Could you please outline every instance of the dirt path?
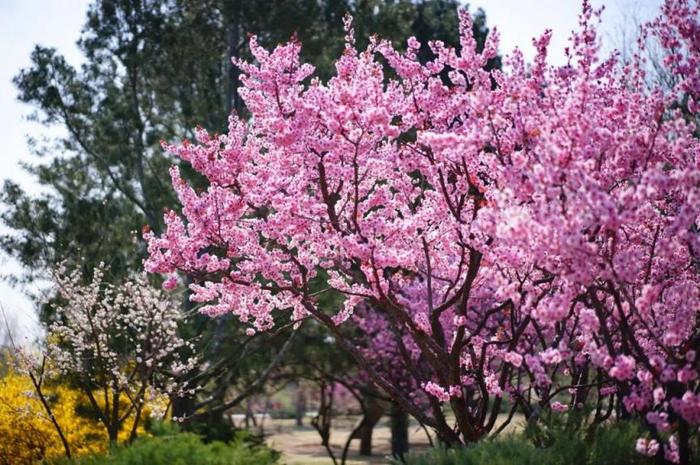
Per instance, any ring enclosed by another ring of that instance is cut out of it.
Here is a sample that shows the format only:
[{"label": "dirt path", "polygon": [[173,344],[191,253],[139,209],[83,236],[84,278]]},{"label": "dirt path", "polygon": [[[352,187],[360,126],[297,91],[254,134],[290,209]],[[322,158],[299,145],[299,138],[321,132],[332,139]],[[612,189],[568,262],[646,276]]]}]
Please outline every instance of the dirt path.
[{"label": "dirt path", "polygon": [[[283,454],[283,463],[287,465],[334,465],[320,441],[320,437],[316,431],[309,423],[307,418],[303,427],[296,427],[293,420],[269,420],[265,422],[265,432],[268,436],[267,443]],[[373,457],[359,457],[359,440],[354,440],[351,445],[346,465],[390,464],[390,438],[389,417],[384,417],[374,429],[373,438]],[[344,444],[358,417],[342,417],[334,419],[334,427],[331,433],[331,446],[336,457],[340,458]],[[429,447],[429,442],[424,430],[419,427],[415,420],[411,420],[409,431],[409,440],[411,447],[411,451],[420,451]],[[524,425],[524,419],[518,415],[508,426],[502,434],[508,434],[522,429]],[[506,420],[507,415],[499,415],[496,425]]]},{"label": "dirt path", "polygon": [[[332,462],[320,441],[320,437],[314,428],[307,423],[302,427],[295,427],[293,420],[273,420],[266,428],[266,433],[271,433],[267,440],[268,445],[283,453],[283,462],[287,465],[332,465]],[[373,437],[373,457],[362,457],[358,456],[359,440],[354,440],[351,445],[346,465],[388,464],[390,451],[390,430],[388,424],[388,419],[382,419],[374,430]],[[348,418],[335,422],[338,426],[333,428],[331,435],[331,444],[334,454],[339,458],[342,453],[342,449],[356,419]],[[428,440],[424,431],[416,425],[412,424],[409,430],[409,441],[413,449],[423,449],[428,446]]]}]

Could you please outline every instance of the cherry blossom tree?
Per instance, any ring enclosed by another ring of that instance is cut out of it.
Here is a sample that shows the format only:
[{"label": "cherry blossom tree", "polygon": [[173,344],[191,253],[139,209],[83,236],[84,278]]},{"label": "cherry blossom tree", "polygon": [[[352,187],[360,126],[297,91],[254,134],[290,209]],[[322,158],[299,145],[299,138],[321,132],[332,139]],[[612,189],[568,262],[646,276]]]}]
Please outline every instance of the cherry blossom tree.
[{"label": "cherry blossom tree", "polygon": [[97,267],[89,284],[82,284],[83,278],[78,270],[70,272],[60,268],[54,275],[54,285],[58,296],[54,323],[49,326],[47,355],[49,363],[59,372],[75,379],[86,395],[94,412],[106,429],[111,442],[116,442],[120,431],[128,427],[128,440],[135,437],[145,408],[149,402],[153,405],[158,396],[175,396],[192,387],[177,383],[175,374],[189,371],[197,361],[193,358],[182,360],[181,351],[190,345],[178,335],[178,324],[183,319],[177,302],[161,290],[150,286],[144,274],[136,276],[117,286],[106,282],[104,278],[106,266]]},{"label": "cherry blossom tree", "polygon": [[[639,414],[650,426],[651,439],[643,437],[638,449],[673,462],[690,462],[690,437],[700,424],[697,365],[700,268],[700,152],[694,120],[700,89],[698,3],[692,0],[666,0],[659,19],[643,29],[659,38],[668,55],[666,64],[678,83],[672,91],[647,88],[641,52],[626,65],[614,54],[603,58],[595,27],[600,14],[584,1],[578,30],[572,34],[564,67],[547,64],[550,30],[532,42],[538,54],[529,66],[518,48],[505,59],[505,71],[484,69],[497,52],[498,34],[494,29],[480,52],[472,36],[470,15],[460,11],[461,46],[455,50],[436,40],[425,45],[409,37],[405,54],[375,36],[366,50],[356,50],[351,21],[347,21],[346,49],[336,63],[336,75],[325,83],[313,77],[313,66],[299,62],[300,44],[292,42],[267,52],[251,37],[250,46],[257,63],[240,62],[243,86],[240,93],[252,117],[246,122],[232,114],[226,136],[197,131],[198,144],[164,145],[208,180],[208,188],[196,192],[173,167],[170,173],[183,210],[165,214],[166,230],[160,237],[150,232],[147,271],[173,275],[179,271],[193,276],[193,297],[212,316],[233,312],[255,332],[270,329],[286,312],[294,322],[311,317],[320,321],[361,364],[367,352],[340,329],[360,304],[369,307],[397,337],[407,371],[421,363],[429,368],[415,375],[407,388],[370,362],[363,365],[372,380],[420,422],[434,429],[443,442],[454,445],[476,441],[493,431],[505,398],[528,417],[540,410],[571,411],[594,405],[597,422],[607,417],[613,405],[624,415]],[[340,308],[318,306],[318,286],[345,296]],[[434,59],[422,64],[416,55],[427,46]]]}]

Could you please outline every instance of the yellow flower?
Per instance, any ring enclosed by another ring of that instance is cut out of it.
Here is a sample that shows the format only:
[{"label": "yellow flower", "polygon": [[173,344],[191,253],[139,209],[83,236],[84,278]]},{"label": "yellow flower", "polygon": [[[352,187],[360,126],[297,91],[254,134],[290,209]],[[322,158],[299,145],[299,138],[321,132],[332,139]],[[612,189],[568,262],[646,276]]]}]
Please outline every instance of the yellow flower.
[{"label": "yellow flower", "polygon": [[[0,379],[0,449],[0,465],[33,465],[44,459],[52,459],[62,457],[65,453],[59,436],[35,392],[30,377],[11,371]],[[44,393],[59,424],[69,444],[73,456],[103,452],[108,448],[108,438],[104,426],[96,419],[89,417],[91,410],[86,396],[80,391],[64,385],[50,385],[44,388]],[[144,435],[143,420],[150,415],[152,411],[163,410],[168,400],[164,398],[153,398],[145,407],[137,434]],[[128,441],[134,418],[128,418],[119,434],[119,441]]]}]

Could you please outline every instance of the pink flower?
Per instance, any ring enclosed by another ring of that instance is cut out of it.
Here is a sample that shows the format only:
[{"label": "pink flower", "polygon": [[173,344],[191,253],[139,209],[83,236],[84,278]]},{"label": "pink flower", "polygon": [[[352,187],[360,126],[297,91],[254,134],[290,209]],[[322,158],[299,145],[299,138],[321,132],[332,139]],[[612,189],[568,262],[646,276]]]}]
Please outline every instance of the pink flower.
[{"label": "pink flower", "polygon": [[416,50],[420,48],[420,42],[413,36],[409,37],[409,38],[407,43],[409,48],[413,49],[417,49]]},{"label": "pink flower", "polygon": [[495,374],[491,374],[486,377],[485,382],[487,390],[490,394],[496,397],[500,397],[502,395],[503,391],[498,382],[498,380]]},{"label": "pink flower", "polygon": [[518,368],[522,365],[523,358],[521,355],[514,352],[507,352],[504,356],[504,360],[509,363]]},{"label": "pink flower", "polygon": [[559,350],[554,348],[549,348],[544,351],[540,353],[540,357],[543,363],[550,365],[556,364],[562,361],[562,356]]},{"label": "pink flower", "polygon": [[164,289],[169,290],[171,290],[178,286],[180,283],[179,279],[176,275],[172,275],[165,280],[162,285]]},{"label": "pink flower", "polygon": [[677,380],[682,383],[688,383],[694,381],[699,377],[697,371],[688,365],[678,370],[677,375]]},{"label": "pink flower", "polygon": [[650,457],[654,456],[658,453],[660,445],[657,441],[653,439],[639,438],[636,443],[635,450],[642,455]]},{"label": "pink flower", "polygon": [[672,463],[680,463],[680,457],[678,447],[678,440],[676,435],[672,435],[669,439],[664,448],[664,455],[667,460]]},{"label": "pink flower", "polygon": [[675,398],[671,399],[671,406],[678,414],[691,424],[700,424],[700,396],[691,391],[686,391],[681,398]]},{"label": "pink flower", "polygon": [[442,387],[436,383],[431,381],[424,384],[423,388],[426,392],[442,402],[446,402],[450,400],[450,395],[447,390]]},{"label": "pink flower", "polygon": [[579,316],[581,323],[582,329],[587,332],[596,332],[599,328],[599,321],[596,315],[594,310],[588,308],[584,308],[580,311]]},{"label": "pink flower", "polygon": [[552,411],[556,412],[561,413],[565,412],[569,410],[569,406],[565,404],[561,403],[557,401],[554,401],[550,406],[552,410]]},{"label": "pink flower", "polygon": [[654,403],[658,405],[658,404],[662,403],[665,398],[665,392],[663,388],[661,387],[657,387],[657,388],[653,390],[653,395]]},{"label": "pink flower", "polygon": [[656,426],[660,431],[664,432],[670,430],[670,425],[668,421],[668,414],[661,412],[657,412],[651,411],[646,414],[646,420],[650,423]]},{"label": "pink flower", "polygon": [[450,397],[461,397],[462,395],[462,390],[461,386],[453,385],[451,387],[450,385],[449,393]]},{"label": "pink flower", "polygon": [[613,367],[609,370],[610,376],[617,379],[621,381],[629,380],[635,377],[635,369],[636,365],[635,361],[632,357],[624,355],[619,355],[615,360]]},{"label": "pink flower", "polygon": [[617,392],[617,387],[615,386],[608,386],[600,389],[600,394],[603,396],[608,396],[613,394]]}]

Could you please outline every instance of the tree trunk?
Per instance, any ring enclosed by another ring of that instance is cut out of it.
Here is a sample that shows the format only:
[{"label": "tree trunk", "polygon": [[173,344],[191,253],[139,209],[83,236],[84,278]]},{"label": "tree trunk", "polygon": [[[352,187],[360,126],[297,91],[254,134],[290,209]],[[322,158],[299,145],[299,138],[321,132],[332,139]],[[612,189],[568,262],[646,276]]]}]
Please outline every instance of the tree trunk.
[{"label": "tree trunk", "polygon": [[690,460],[689,431],[689,426],[686,421],[681,419],[679,422],[678,433],[679,465],[688,465],[692,462]]},{"label": "tree trunk", "polygon": [[391,452],[393,457],[402,461],[409,449],[408,433],[409,419],[408,415],[396,402],[392,402],[390,415],[391,417]]},{"label": "tree trunk", "polygon": [[[32,372],[29,375],[35,390],[42,404],[60,439],[66,456],[69,460],[72,457],[70,447],[63,430],[56,419],[50,406],[42,390],[41,384]],[[40,378],[43,380],[43,371]]]},{"label": "tree trunk", "polygon": [[374,428],[381,418],[385,411],[384,406],[375,398],[367,395],[365,399],[366,411],[362,426],[359,432],[360,444],[360,449],[359,454],[362,456],[372,456],[372,437]]},{"label": "tree trunk", "polygon": [[295,410],[296,427],[303,427],[303,419],[306,412],[306,400],[305,393],[303,389],[300,384],[296,384]]},{"label": "tree trunk", "polygon": [[321,443],[326,450],[334,465],[337,465],[338,462],[332,450],[330,443],[331,426],[333,409],[334,393],[334,385],[323,382],[320,383],[320,399],[318,413],[311,421],[312,426],[317,430],[321,438]]},{"label": "tree trunk", "polygon": [[171,397],[172,413],[173,418],[181,418],[185,420],[185,423],[194,413],[195,401],[194,397],[188,395],[184,396],[175,395]]},{"label": "tree trunk", "polygon": [[247,400],[246,398],[246,409],[244,422],[246,431],[250,428],[250,423],[252,419],[252,423],[253,427],[257,427],[257,423],[252,409],[252,405],[249,397]]},{"label": "tree trunk", "polygon": [[225,4],[229,7],[225,10],[228,32],[228,45],[229,49],[227,63],[228,74],[226,98],[226,109],[229,116],[233,110],[239,113],[240,107],[240,98],[237,92],[238,88],[239,72],[238,67],[231,62],[231,58],[239,58],[240,26],[240,6],[238,0]]},{"label": "tree trunk", "polygon": [[108,435],[110,446],[113,445],[117,444],[118,441],[119,425],[112,424],[108,429]]},{"label": "tree trunk", "polygon": [[262,438],[265,435],[264,430],[264,423],[270,409],[271,403],[270,396],[266,394],[264,404],[264,408],[260,415],[260,420],[258,425],[259,429],[259,434]]},{"label": "tree trunk", "polygon": [[[180,395],[177,393],[170,396],[172,417],[180,419],[187,423],[194,414],[196,409],[196,400],[194,396],[189,394]],[[190,300],[191,292],[189,288],[194,281],[191,276],[187,276],[185,280],[185,291],[181,302],[184,315],[192,312],[194,308],[194,303]],[[182,373],[176,375],[176,381],[178,385],[182,385],[200,374],[199,370],[197,367],[192,370]]]}]

